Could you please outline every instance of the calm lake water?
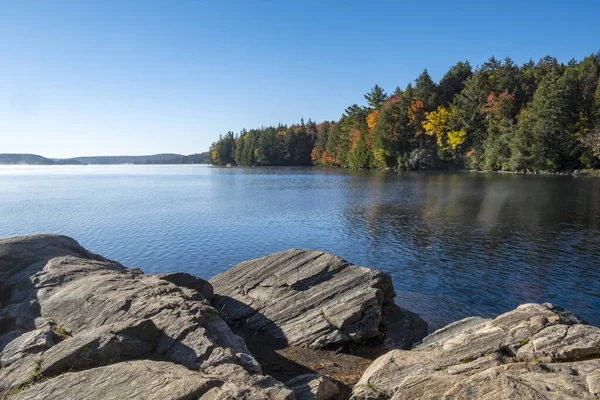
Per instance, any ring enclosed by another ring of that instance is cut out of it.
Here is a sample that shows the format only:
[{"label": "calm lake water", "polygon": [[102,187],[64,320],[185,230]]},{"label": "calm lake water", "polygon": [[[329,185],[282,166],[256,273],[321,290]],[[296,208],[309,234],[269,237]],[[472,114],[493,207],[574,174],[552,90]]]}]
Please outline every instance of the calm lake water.
[{"label": "calm lake water", "polygon": [[108,166],[14,167],[0,166],[0,237],[38,233],[59,233],[75,237],[85,248],[149,273],[184,271],[207,279],[241,261],[292,248],[306,248],[330,251],[356,264],[380,269],[392,274],[399,304],[422,315],[433,329],[469,315],[493,316],[525,302],[551,302],[573,310],[589,322],[600,325],[600,178],[464,173],[397,173],[297,168],[213,168],[205,166],[131,166]]}]

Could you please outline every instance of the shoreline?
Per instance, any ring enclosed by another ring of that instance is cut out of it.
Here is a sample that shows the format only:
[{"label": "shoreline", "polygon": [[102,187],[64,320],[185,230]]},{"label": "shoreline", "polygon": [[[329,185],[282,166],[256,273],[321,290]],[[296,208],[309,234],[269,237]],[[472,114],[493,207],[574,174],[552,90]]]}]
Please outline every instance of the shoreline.
[{"label": "shoreline", "polygon": [[240,168],[244,169],[261,168],[269,169],[286,168],[299,168],[329,170],[365,171],[372,172],[393,172],[400,173],[404,172],[427,173],[481,173],[529,175],[538,175],[571,176],[600,177],[600,169],[581,169],[558,171],[545,170],[535,171],[492,171],[465,169],[404,169],[400,170],[391,168],[380,169],[376,168],[361,168],[355,169],[347,167],[339,167],[331,166],[327,167],[310,165],[275,165],[253,166],[240,166],[234,165],[229,167],[204,163],[174,164],[170,163],[125,163],[121,164],[0,164],[0,168],[7,167],[70,167],[74,168],[81,167],[91,167],[146,166],[207,166],[213,168],[219,169]]},{"label": "shoreline", "polygon": [[427,334],[427,325],[418,315],[398,306],[390,276],[377,270],[354,265],[330,253],[294,249],[243,262],[207,281],[186,273],[147,274],[85,250],[73,238],[57,235],[35,235],[0,239],[0,369],[0,398],[8,400],[98,399],[102,398],[191,399],[251,398],[258,400],[344,400],[440,398],[449,395],[458,398],[544,398],[551,391],[551,398],[594,399],[600,394],[600,328],[585,323],[571,312],[553,304],[527,303],[493,318],[467,317]]},{"label": "shoreline", "polygon": [[405,169],[400,170],[391,168],[380,169],[376,168],[361,168],[355,169],[347,167],[338,167],[332,166],[326,167],[309,165],[305,166],[301,165],[276,165],[254,166],[239,166],[235,165],[230,167],[210,164],[203,164],[217,169],[240,168],[244,169],[261,168],[271,169],[284,168],[304,168],[328,170],[341,170],[356,171],[379,172],[393,172],[400,173],[404,172],[427,173],[445,172],[450,173],[481,173],[531,175],[577,176],[600,177],[600,169],[581,169],[558,171],[545,170],[535,171],[492,171],[465,169],[413,169],[409,170]]}]

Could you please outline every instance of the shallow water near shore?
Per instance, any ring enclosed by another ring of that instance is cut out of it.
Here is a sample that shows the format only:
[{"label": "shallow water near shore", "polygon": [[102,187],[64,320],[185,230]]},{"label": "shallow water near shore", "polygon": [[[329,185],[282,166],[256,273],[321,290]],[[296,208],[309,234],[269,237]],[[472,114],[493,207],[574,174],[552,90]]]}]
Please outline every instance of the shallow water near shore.
[{"label": "shallow water near shore", "polygon": [[527,302],[551,302],[570,309],[589,322],[600,326],[600,179],[584,177],[465,173],[404,173],[296,168],[215,168],[197,165],[151,166],[124,165],[120,166],[0,166],[0,237],[39,233],[58,233],[71,236],[87,248],[130,267],[138,267],[149,273],[184,271],[208,279],[241,261],[292,248],[307,248],[332,252],[355,264],[380,269],[392,275],[399,304],[420,314],[430,325],[430,330],[469,315],[493,316]]}]

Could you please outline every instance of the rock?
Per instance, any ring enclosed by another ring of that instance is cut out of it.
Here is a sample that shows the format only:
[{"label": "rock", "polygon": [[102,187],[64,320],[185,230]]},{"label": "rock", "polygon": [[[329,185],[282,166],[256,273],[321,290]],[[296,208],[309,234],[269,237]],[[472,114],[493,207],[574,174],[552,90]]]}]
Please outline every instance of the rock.
[{"label": "rock", "polygon": [[600,373],[600,329],[583,323],[570,312],[550,304],[525,304],[492,320],[468,318],[449,325],[431,334],[412,351],[393,350],[376,359],[367,369],[353,390],[352,399],[454,399],[473,398],[502,399],[507,398],[530,399],[593,399],[598,390],[598,377]]},{"label": "rock", "polygon": [[600,395],[600,370],[597,370],[587,375],[586,382],[588,389],[590,393],[597,396]]},{"label": "rock", "polygon": [[587,325],[561,325],[563,324],[549,327],[539,332],[535,335],[522,347],[518,350],[516,355],[519,360],[528,361],[557,362],[573,360],[583,360],[595,357],[600,357],[600,328]]},{"label": "rock", "polygon": [[200,278],[191,275],[186,273],[169,273],[167,274],[161,274],[156,276],[161,279],[173,283],[178,286],[196,290],[203,298],[210,302],[212,301],[213,297],[213,290],[212,285],[208,282]]},{"label": "rock", "polygon": [[151,320],[141,320],[102,326],[91,331],[81,333],[72,338],[63,341],[44,353],[40,371],[45,376],[55,376],[63,372],[80,370],[114,363],[124,360],[131,360],[152,353],[161,333]]},{"label": "rock", "polygon": [[108,262],[116,268],[123,268],[120,264],[111,261],[90,252],[79,245],[75,240],[65,236],[55,235],[32,235],[2,239],[0,245],[0,281],[5,285],[9,286],[22,279],[27,278],[34,272],[41,270],[46,262],[53,258],[61,256],[74,256],[86,259]]},{"label": "rock", "polygon": [[287,386],[294,391],[297,400],[329,400],[338,395],[339,391],[337,384],[336,384],[328,378],[324,376],[316,374],[308,374],[302,375],[285,382]]},{"label": "rock", "polygon": [[25,333],[12,340],[5,346],[3,348],[0,359],[0,366],[4,367],[29,354],[36,354],[50,348],[54,343],[52,331],[48,328],[47,328],[30,331]]},{"label": "rock", "polygon": [[11,400],[19,400],[86,399],[177,399],[211,398],[204,396],[213,388],[220,386],[224,383],[217,379],[204,376],[202,374],[172,363],[146,360],[125,362],[78,372],[66,373],[55,378],[37,384],[11,397]]},{"label": "rock", "polygon": [[[213,307],[195,290],[177,286],[157,277],[123,271],[104,270],[98,262],[66,257],[51,259],[42,273],[33,277],[42,314],[53,319],[60,326],[76,334],[106,325],[134,319],[150,319],[163,333],[156,347],[157,353],[190,368],[200,368],[216,347],[229,347],[237,354],[249,354],[244,342],[232,333]],[[48,284],[60,280],[60,285]]]},{"label": "rock", "polygon": [[385,334],[383,344],[386,349],[408,349],[412,348],[413,344],[418,342],[427,334],[428,328],[427,323],[417,315],[417,314],[399,307],[394,302],[390,302],[383,305],[382,310],[383,319],[382,324]]},{"label": "rock", "polygon": [[454,322],[436,331],[424,338],[419,346],[420,348],[431,347],[441,347],[441,345],[453,337],[468,331],[475,327],[477,327],[491,320],[478,317],[469,317],[464,319]]},{"label": "rock", "polygon": [[[271,377],[262,375],[261,369],[241,338],[235,335],[204,296],[211,297],[211,284],[186,274],[145,275],[140,270],[125,268],[120,264],[89,252],[68,237],[52,235],[37,235],[28,237],[0,240],[0,275],[3,287],[10,291],[10,296],[5,296],[0,311],[0,319],[4,322],[0,336],[0,359],[2,370],[0,377],[0,399],[8,393],[22,392],[23,398],[62,398],[83,399],[104,398],[104,390],[115,398],[185,398],[200,393],[207,398],[255,398],[292,399],[293,392]],[[171,388],[173,393],[156,389],[159,383]],[[97,393],[93,394],[87,382],[95,382]],[[135,379],[142,387],[130,384],[129,379]]]},{"label": "rock", "polygon": [[[315,348],[335,348],[346,344],[359,343],[388,335],[387,344],[408,348],[427,333],[426,323],[415,314],[399,308],[393,301],[395,295],[390,277],[380,271],[352,265],[338,257],[324,252],[300,250],[291,250],[244,262],[210,280],[215,292],[213,304],[228,323],[268,337],[284,346],[291,345]],[[384,315],[389,315],[397,319],[392,321]],[[386,329],[393,324],[396,329]]]}]

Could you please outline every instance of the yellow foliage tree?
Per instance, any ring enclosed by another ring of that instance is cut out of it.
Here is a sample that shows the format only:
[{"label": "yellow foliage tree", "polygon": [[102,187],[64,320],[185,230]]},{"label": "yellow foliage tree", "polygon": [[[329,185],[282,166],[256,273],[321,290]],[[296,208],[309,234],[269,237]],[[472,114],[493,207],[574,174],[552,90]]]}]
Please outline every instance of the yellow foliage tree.
[{"label": "yellow foliage tree", "polygon": [[423,126],[426,135],[431,136],[435,136],[437,141],[438,146],[444,148],[444,137],[450,128],[448,124],[448,120],[450,116],[450,110],[440,105],[436,111],[428,112],[425,113],[425,121],[423,122]]},{"label": "yellow foliage tree", "polygon": [[459,131],[452,131],[448,132],[448,145],[453,149],[455,149],[466,141],[467,133],[464,129]]},{"label": "yellow foliage tree", "polygon": [[437,144],[442,150],[446,150],[455,149],[466,141],[467,132],[463,130],[457,131],[451,131],[448,122],[452,114],[452,110],[442,106],[439,106],[437,110],[435,111],[425,113],[425,120],[423,123],[424,133],[429,136],[435,136]]}]

